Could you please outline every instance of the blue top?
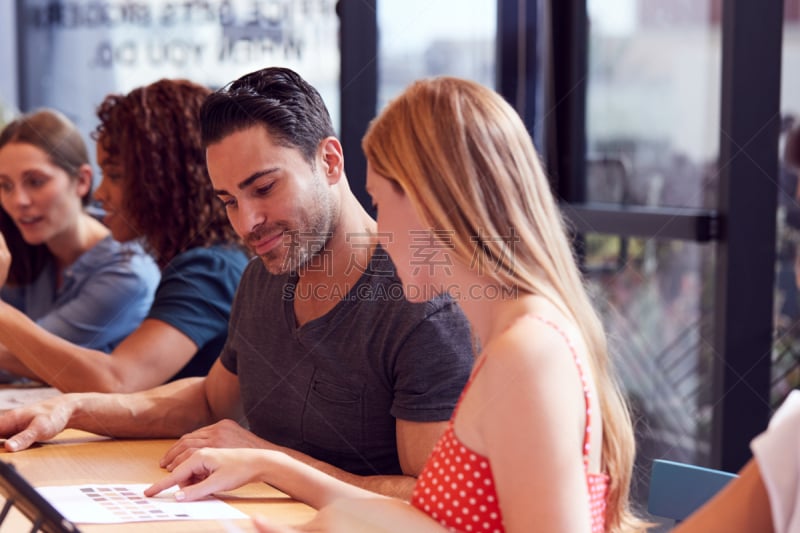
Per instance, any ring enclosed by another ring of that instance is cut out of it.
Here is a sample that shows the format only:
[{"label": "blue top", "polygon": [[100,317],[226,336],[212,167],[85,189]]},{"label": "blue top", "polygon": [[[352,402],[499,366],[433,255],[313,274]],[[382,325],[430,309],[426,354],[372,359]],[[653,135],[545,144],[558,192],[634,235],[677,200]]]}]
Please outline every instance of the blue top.
[{"label": "blue top", "polygon": [[165,268],[151,309],[146,318],[160,320],[179,330],[191,339],[198,346],[198,352],[171,380],[192,376],[205,376],[224,346],[228,330],[228,323],[232,301],[247,260],[246,256],[240,248],[228,246],[213,246],[206,248],[195,248],[175,256]]},{"label": "blue top", "polygon": [[60,288],[56,287],[56,265],[50,262],[33,283],[18,287],[3,287],[0,293],[1,298],[24,313],[46,330],[75,344],[109,353],[122,340],[138,327],[150,307],[160,276],[158,267],[152,258],[136,243],[120,243],[109,236],[99,242],[63,271],[63,282]]}]

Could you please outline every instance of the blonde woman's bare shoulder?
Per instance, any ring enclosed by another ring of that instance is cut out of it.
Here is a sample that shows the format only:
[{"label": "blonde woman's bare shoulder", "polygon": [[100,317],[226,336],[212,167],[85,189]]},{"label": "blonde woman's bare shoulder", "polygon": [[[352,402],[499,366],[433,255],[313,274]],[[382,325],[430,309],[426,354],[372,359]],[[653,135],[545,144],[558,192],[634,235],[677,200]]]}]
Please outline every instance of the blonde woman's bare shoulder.
[{"label": "blonde woman's bare shoulder", "polygon": [[563,334],[551,324],[539,317],[525,315],[516,320],[486,348],[483,364],[470,389],[470,398],[464,398],[459,415],[471,415],[479,418],[477,426],[484,428],[479,436],[474,438],[475,442],[486,443],[506,425],[521,435],[527,430],[532,443],[541,437],[542,432],[552,436],[562,435],[565,427],[567,436],[579,444],[582,437],[585,408],[580,375],[576,370],[575,358]]},{"label": "blonde woman's bare shoulder", "polygon": [[560,368],[567,370],[574,368],[573,349],[581,353],[583,345],[578,328],[572,323],[558,316],[546,316],[530,313],[526,313],[519,316],[499,335],[486,347],[485,364],[490,371],[501,371],[509,373],[524,371],[535,371],[537,375],[549,369]]}]

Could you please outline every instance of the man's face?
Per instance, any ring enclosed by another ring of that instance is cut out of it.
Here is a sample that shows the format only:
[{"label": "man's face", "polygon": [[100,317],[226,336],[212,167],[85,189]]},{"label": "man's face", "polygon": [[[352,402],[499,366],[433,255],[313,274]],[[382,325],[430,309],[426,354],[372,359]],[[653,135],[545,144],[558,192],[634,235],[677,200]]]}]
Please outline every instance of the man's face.
[{"label": "man's face", "polygon": [[252,251],[261,258],[266,268],[274,275],[297,271],[313,254],[318,253],[335,229],[335,210],[332,193],[328,183],[320,172],[319,161],[314,169],[297,148],[288,148],[275,143],[265,127],[255,126],[231,134],[207,148],[207,165],[215,192],[225,206],[230,223]]}]

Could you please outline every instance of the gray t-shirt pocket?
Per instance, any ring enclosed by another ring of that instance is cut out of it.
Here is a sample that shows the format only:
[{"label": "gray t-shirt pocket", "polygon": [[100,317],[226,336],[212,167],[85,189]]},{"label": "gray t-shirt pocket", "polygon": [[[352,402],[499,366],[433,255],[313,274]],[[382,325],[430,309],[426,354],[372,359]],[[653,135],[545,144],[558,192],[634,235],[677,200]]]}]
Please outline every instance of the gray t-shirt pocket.
[{"label": "gray t-shirt pocket", "polygon": [[305,443],[336,453],[352,453],[356,450],[360,450],[364,443],[364,429],[363,384],[343,382],[330,375],[323,376],[317,371],[314,375],[309,388],[302,419],[302,436]]}]

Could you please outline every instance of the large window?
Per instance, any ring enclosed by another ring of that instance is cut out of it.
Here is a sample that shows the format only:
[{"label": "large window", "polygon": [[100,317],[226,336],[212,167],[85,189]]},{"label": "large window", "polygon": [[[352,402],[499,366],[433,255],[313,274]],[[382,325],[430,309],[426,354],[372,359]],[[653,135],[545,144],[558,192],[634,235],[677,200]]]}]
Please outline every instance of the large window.
[{"label": "large window", "polygon": [[[714,207],[719,118],[721,38],[719,22],[712,19],[708,1],[671,3],[625,0],[589,0],[589,72],[586,113],[587,141],[586,201],[626,206]],[[709,463],[711,411],[711,323],[707,318],[713,307],[714,246],[650,236],[636,239],[611,235],[586,234],[586,266],[592,283],[596,286],[610,340],[625,387],[637,411],[640,461],[645,464],[652,458],[663,457],[699,464]]]},{"label": "large window", "polygon": [[439,75],[451,75],[471,79],[490,87],[495,87],[495,44],[497,0],[405,0],[401,2],[390,0],[382,0],[377,2],[378,10],[378,42],[379,46],[378,107],[382,108],[384,104],[415,79]]},{"label": "large window", "polygon": [[[589,201],[610,200],[624,204],[690,207],[715,207],[714,186],[719,136],[721,49],[720,20],[714,18],[709,0],[693,2],[663,2],[656,0],[590,0],[589,80],[586,121],[590,161],[595,162],[587,179]],[[619,163],[619,168],[601,164],[607,162]]]},{"label": "large window", "polygon": [[23,0],[18,3],[20,105],[25,110],[45,106],[54,107],[67,114],[87,133],[95,127],[94,109],[109,92],[124,92],[162,78],[185,78],[217,88],[251,71],[270,65],[282,65],[297,70],[320,90],[338,125],[339,97],[339,74],[338,19],[335,12],[336,0],[311,0],[300,2],[289,0],[212,0],[201,2],[178,2],[167,0],[126,0],[53,2],[49,0]]}]

